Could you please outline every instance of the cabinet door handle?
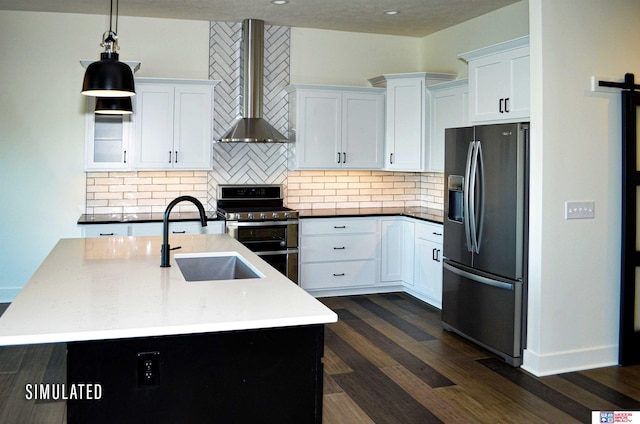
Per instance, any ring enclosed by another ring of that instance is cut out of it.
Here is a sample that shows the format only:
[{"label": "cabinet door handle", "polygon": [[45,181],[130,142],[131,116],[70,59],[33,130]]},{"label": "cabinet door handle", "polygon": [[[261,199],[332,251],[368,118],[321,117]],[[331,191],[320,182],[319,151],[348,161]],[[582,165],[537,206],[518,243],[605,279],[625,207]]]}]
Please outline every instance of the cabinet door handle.
[{"label": "cabinet door handle", "polygon": [[341,155],[339,151],[337,154],[337,163],[340,164],[341,162]]},{"label": "cabinet door handle", "polygon": [[343,276],[346,274],[344,273],[333,273],[333,276],[337,277],[339,276]]},{"label": "cabinet door handle", "polygon": [[510,100],[509,98],[505,98],[504,103],[505,113],[509,113],[509,100]]},{"label": "cabinet door handle", "polygon": [[440,262],[439,256],[440,252],[440,249],[434,248],[433,247],[432,254],[432,259],[437,262]]},{"label": "cabinet door handle", "polygon": [[178,163],[178,151],[175,151],[175,163]]},{"label": "cabinet door handle", "polygon": [[343,247],[333,247],[334,250],[345,250],[345,246],[341,246]]},{"label": "cabinet door handle", "polygon": [[127,161],[127,152],[128,151],[124,150],[124,162],[126,165]]},{"label": "cabinet door handle", "polygon": [[169,163],[172,163],[172,158],[171,160],[172,156],[172,152],[170,151],[169,151]]},{"label": "cabinet door handle", "polygon": [[99,233],[100,236],[112,236],[115,234],[113,233]]},{"label": "cabinet door handle", "polygon": [[343,163],[346,163],[346,152],[343,152]]},{"label": "cabinet door handle", "polygon": [[502,98],[500,99],[499,100],[499,111],[500,113],[504,113],[503,107],[503,103],[504,99]]},{"label": "cabinet door handle", "polygon": [[393,153],[390,153],[390,164],[393,164]]}]

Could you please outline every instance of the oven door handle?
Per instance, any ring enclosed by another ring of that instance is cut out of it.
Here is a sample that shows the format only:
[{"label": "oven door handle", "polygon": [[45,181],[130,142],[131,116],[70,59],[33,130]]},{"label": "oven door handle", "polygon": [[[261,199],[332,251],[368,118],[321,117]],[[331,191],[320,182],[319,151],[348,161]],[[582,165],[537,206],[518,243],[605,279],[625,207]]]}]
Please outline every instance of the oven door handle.
[{"label": "oven door handle", "polygon": [[257,226],[255,227],[264,226],[277,226],[292,225],[296,225],[300,222],[296,220],[274,220],[270,221],[226,221],[226,227],[246,227]]},{"label": "oven door handle", "polygon": [[287,250],[267,251],[260,251],[252,252],[259,256],[268,256],[277,255],[290,254],[294,254],[299,253],[299,249],[285,249]]}]

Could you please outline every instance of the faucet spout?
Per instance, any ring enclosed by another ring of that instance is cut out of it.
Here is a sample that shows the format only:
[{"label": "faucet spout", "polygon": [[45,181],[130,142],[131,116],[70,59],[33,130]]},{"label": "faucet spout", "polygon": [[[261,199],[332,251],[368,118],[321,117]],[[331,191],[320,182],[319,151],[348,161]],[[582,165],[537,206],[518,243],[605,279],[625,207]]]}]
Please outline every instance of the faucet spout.
[{"label": "faucet spout", "polygon": [[163,225],[163,242],[161,250],[161,267],[170,267],[170,247],[168,239],[169,227],[169,216],[174,206],[183,201],[188,201],[194,204],[198,208],[201,224],[203,227],[207,226],[207,217],[202,203],[194,197],[190,196],[180,196],[171,201],[164,212]]}]

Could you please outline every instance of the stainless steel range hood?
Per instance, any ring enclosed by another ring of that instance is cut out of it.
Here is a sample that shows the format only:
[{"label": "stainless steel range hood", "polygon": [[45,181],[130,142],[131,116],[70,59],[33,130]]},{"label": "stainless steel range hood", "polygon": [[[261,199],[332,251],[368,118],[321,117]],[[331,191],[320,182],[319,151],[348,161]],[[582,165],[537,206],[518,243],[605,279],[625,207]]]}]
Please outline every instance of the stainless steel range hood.
[{"label": "stainless steel range hood", "polygon": [[221,138],[220,142],[275,143],[290,142],[287,138],[262,118],[263,86],[264,46],[264,21],[255,19],[248,19],[243,21],[243,58],[244,62],[243,76],[244,80],[243,93],[243,117],[237,120],[229,131]]}]

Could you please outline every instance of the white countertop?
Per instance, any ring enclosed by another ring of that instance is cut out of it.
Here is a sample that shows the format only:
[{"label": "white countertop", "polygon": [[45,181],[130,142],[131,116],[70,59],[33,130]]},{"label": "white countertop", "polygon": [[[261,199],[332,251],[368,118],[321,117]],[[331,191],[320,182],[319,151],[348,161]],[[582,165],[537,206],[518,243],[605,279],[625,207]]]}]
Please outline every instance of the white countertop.
[{"label": "white countertop", "polygon": [[[113,339],[254,329],[330,323],[338,321],[336,314],[281,274],[241,244],[226,234],[194,235],[172,235],[169,240],[172,247],[183,246],[171,254],[171,267],[160,268],[160,249],[163,237],[118,237],[61,239],[0,319],[0,345],[9,345]],[[266,278],[194,282],[186,282],[172,255],[197,252],[237,252],[262,273]]]}]

